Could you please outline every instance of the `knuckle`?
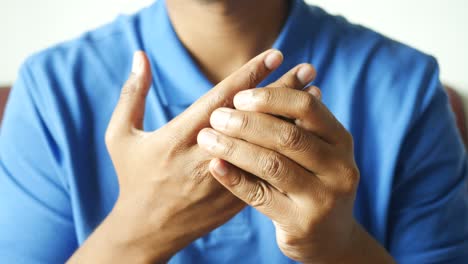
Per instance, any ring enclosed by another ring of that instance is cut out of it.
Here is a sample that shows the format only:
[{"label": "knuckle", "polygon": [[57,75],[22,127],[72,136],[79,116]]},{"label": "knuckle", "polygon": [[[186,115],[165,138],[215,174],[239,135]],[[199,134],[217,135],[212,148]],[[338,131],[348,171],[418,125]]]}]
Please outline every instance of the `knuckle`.
[{"label": "knuckle", "polygon": [[233,187],[236,187],[245,186],[246,176],[243,172],[239,172],[240,174],[236,177],[232,177],[230,181],[230,185]]},{"label": "knuckle", "polygon": [[248,87],[250,88],[254,88],[256,87],[260,77],[259,76],[257,67],[253,66],[249,69],[248,75],[249,79]]},{"label": "knuckle", "polygon": [[318,103],[314,96],[308,93],[303,93],[303,96],[302,103],[300,108],[302,108],[301,111],[303,113],[307,113],[314,112],[314,110],[318,107]]},{"label": "knuckle", "polygon": [[221,107],[229,107],[232,103],[232,96],[229,96],[225,93],[219,92],[214,94],[212,100],[209,101],[208,106],[211,109],[213,109]]},{"label": "knuckle", "polygon": [[296,126],[288,125],[282,129],[283,131],[279,136],[279,147],[283,149],[295,149],[302,148],[303,146],[303,140],[302,131],[299,130]]},{"label": "knuckle", "polygon": [[207,109],[211,111],[199,111],[198,113],[199,115],[203,115],[204,118],[209,120],[210,117],[213,111],[218,108],[225,107],[231,107],[232,105],[232,100],[233,96],[229,96],[225,93],[221,91],[213,91],[213,93],[206,99],[208,100],[202,100],[201,103],[204,109]]},{"label": "knuckle", "polygon": [[268,89],[264,88],[262,89],[257,89],[253,90],[253,96],[255,99],[255,101],[260,103],[261,104],[267,105],[271,103],[272,103],[274,95],[273,94],[272,89]]},{"label": "knuckle", "polygon": [[277,154],[270,154],[263,158],[263,159],[261,163],[262,167],[262,172],[266,177],[277,180],[281,177],[284,167],[283,163]]},{"label": "knuckle", "polygon": [[250,205],[254,207],[263,207],[268,206],[271,202],[271,196],[268,191],[268,188],[264,182],[260,181],[259,180],[253,189],[248,193],[247,198],[249,202]]},{"label": "knuckle", "polygon": [[341,190],[339,190],[345,194],[354,194],[355,190],[356,190],[359,183],[360,178],[360,174],[358,168],[354,165],[344,165],[346,166],[342,166],[341,173],[344,179],[342,183]]},{"label": "knuckle", "polygon": [[250,121],[248,115],[244,114],[239,114],[238,118],[239,122],[239,128],[240,130],[244,130],[248,129],[250,125]]},{"label": "knuckle", "polygon": [[222,155],[225,157],[232,157],[234,154],[236,150],[236,147],[233,141],[229,140],[223,139],[221,143],[222,147],[223,145]]}]

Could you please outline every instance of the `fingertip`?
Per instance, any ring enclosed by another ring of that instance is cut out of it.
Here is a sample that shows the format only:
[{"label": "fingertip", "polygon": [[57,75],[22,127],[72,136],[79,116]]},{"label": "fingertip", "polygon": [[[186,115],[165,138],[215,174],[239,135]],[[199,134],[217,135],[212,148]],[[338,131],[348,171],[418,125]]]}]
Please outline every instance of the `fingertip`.
[{"label": "fingertip", "polygon": [[267,56],[265,57],[264,62],[265,66],[270,70],[272,71],[278,68],[282,63],[284,58],[282,52],[278,50],[274,49],[270,50],[272,51],[269,51]]},{"label": "fingertip", "polygon": [[234,96],[233,101],[234,107],[239,110],[247,110],[254,105],[253,98],[254,89],[247,89],[249,90],[245,90],[238,93]]},{"label": "fingertip", "polygon": [[316,72],[314,67],[312,65],[308,64],[302,64],[296,74],[297,79],[302,83],[300,84],[306,85],[314,80],[316,76]]},{"label": "fingertip", "polygon": [[197,143],[201,148],[209,151],[210,150],[214,148],[214,147],[217,143],[217,135],[213,129],[209,128],[205,128],[198,132],[197,137]]},{"label": "fingertip", "polygon": [[145,61],[144,54],[142,51],[136,51],[133,56],[132,70],[132,74],[133,73],[137,75],[142,75],[144,71],[144,65]]},{"label": "fingertip", "polygon": [[151,83],[152,78],[149,60],[145,52],[140,50],[135,52],[134,53],[133,58],[132,69],[132,73],[138,77],[142,77],[142,81],[144,82],[144,86],[149,86]]},{"label": "fingertip", "polygon": [[316,98],[319,100],[323,99],[322,98],[322,93],[321,91],[318,87],[314,86],[310,86],[305,89],[305,91],[311,94]]},{"label": "fingertip", "polygon": [[218,158],[215,158],[211,160],[209,165],[210,171],[214,176],[218,177],[222,177],[226,176],[229,172],[229,167],[226,161],[222,160]]}]

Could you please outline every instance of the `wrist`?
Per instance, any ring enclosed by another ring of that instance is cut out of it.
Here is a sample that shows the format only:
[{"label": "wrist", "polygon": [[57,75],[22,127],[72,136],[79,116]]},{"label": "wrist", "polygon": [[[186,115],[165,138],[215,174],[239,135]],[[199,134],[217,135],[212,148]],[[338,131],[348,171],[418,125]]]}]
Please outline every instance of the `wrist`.
[{"label": "wrist", "polygon": [[178,251],[172,245],[170,237],[162,230],[158,230],[157,226],[146,221],[151,219],[151,216],[147,214],[151,210],[145,210],[141,204],[122,202],[120,199],[116,204],[111,212],[103,223],[101,224],[103,231],[107,236],[109,246],[127,256],[132,257],[131,261],[126,261],[121,263],[165,263]]},{"label": "wrist", "polygon": [[146,250],[142,245],[134,244],[131,237],[125,235],[122,231],[121,233],[122,227],[116,224],[115,220],[111,213],[86,240],[67,262],[68,264],[77,263],[134,263],[138,264],[161,263],[165,263],[162,257],[158,257],[158,254],[152,250]]},{"label": "wrist", "polygon": [[386,250],[386,249],[379,244],[360,224],[354,221],[350,240],[349,245],[344,252],[335,263],[380,263],[384,264],[391,263],[396,263]]},{"label": "wrist", "polygon": [[303,262],[304,264],[321,263],[339,263],[348,264],[357,263],[379,263],[386,264],[395,263],[395,262],[388,252],[373,238],[368,234],[360,224],[353,220],[351,232],[350,230],[349,240],[346,247],[341,250],[334,253],[332,258],[328,258],[320,261],[316,260]]}]

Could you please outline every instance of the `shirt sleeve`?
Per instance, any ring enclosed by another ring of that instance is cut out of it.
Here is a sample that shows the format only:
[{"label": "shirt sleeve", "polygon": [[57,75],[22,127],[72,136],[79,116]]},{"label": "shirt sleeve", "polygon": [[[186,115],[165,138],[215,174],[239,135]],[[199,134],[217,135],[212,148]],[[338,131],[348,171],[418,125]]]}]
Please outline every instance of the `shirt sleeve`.
[{"label": "shirt sleeve", "polygon": [[77,247],[70,202],[67,186],[62,173],[62,156],[54,128],[60,124],[53,124],[51,117],[56,110],[48,102],[48,93],[42,93],[46,87],[35,81],[34,76],[26,64],[21,69],[18,80],[14,86],[10,95],[0,133],[0,263],[64,263]]},{"label": "shirt sleeve", "polygon": [[388,223],[388,240],[389,250],[399,263],[468,263],[468,225],[467,172],[467,156],[445,93],[438,77],[439,73],[437,63],[433,60],[425,75],[427,80],[419,94],[416,105],[417,109],[401,150],[392,189],[392,195]]}]

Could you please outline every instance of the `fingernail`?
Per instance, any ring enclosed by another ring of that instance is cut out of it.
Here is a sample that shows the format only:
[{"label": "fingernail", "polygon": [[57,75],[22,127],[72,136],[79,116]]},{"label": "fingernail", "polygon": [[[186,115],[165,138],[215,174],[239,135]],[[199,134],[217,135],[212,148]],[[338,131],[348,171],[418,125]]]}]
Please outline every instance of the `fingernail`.
[{"label": "fingernail", "polygon": [[316,87],[310,87],[308,90],[308,92],[318,99],[321,100],[322,94],[320,90]]},{"label": "fingernail", "polygon": [[198,139],[197,137],[198,143],[199,145],[205,148],[210,149],[211,149],[216,146],[218,142],[217,137],[214,133],[208,130],[202,130],[198,135]]},{"label": "fingernail", "polygon": [[143,70],[143,58],[141,52],[135,52],[133,58],[132,71],[133,73],[138,75],[142,74]]},{"label": "fingernail", "polygon": [[304,85],[308,84],[309,83],[313,80],[315,74],[313,68],[309,65],[304,65],[298,70],[297,75],[297,77],[300,82]]},{"label": "fingernail", "polygon": [[244,90],[246,91],[242,91],[236,94],[233,100],[234,106],[237,108],[246,108],[253,103],[253,91],[251,90]]},{"label": "fingernail", "polygon": [[281,52],[279,50],[275,50],[270,53],[267,56],[264,61],[266,67],[270,70],[275,70],[281,64],[283,60],[283,56]]},{"label": "fingernail", "polygon": [[213,112],[210,118],[210,122],[213,128],[217,129],[218,130],[226,130],[228,124],[232,114],[232,110],[225,108],[221,108],[223,109],[218,109]]},{"label": "fingernail", "polygon": [[211,161],[212,165],[211,164],[212,168],[217,175],[222,177],[227,175],[229,171],[228,167],[226,163],[221,161],[222,160],[213,160]]}]

